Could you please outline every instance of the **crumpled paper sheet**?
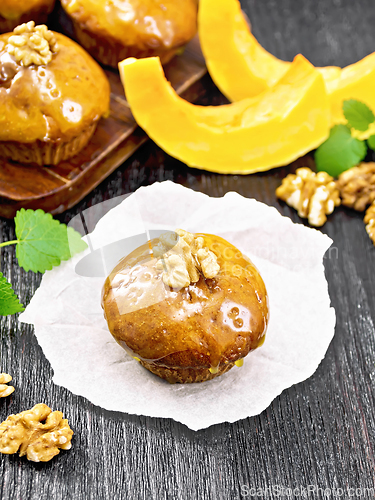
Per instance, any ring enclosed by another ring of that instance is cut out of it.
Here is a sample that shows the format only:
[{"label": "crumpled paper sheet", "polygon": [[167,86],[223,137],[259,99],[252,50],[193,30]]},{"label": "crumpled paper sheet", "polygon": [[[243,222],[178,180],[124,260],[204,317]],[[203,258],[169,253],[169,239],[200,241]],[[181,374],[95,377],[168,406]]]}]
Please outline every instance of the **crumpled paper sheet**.
[{"label": "crumpled paper sheet", "polygon": [[100,301],[103,278],[90,278],[77,275],[75,269],[77,262],[89,253],[89,249],[44,275],[41,284],[26,310],[20,317],[20,321],[34,324],[36,337],[54,371],[54,382],[106,409],[133,414],[175,419],[195,431],[222,422],[232,422],[261,413],[285,389],[308,378],[314,373],[324,356],[334,334],[335,312],[330,306],[327,283],[324,275],[323,256],[333,241],[316,230],[292,223],[290,219],[280,215],[276,209],[231,192],[220,198],[212,198],[168,181],[141,188],[101,218],[89,238],[93,249],[149,229],[160,228],[173,230],[180,227],[192,232],[215,233],[231,242],[252,259],[263,277],[269,294],[270,310],[270,321],[265,344],[245,358],[243,368],[234,367],[226,374],[210,381],[196,384],[171,385],[147,371],[128,355],[112,338],[103,317]]}]

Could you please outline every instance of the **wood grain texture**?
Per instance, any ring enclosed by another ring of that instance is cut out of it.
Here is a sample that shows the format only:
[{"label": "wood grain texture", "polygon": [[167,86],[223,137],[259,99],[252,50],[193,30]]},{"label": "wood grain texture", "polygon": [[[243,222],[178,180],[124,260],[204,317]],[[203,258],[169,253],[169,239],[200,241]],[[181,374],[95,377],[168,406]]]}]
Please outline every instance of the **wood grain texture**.
[{"label": "wood grain texture", "polygon": [[[108,412],[51,383],[52,371],[37,343],[31,328],[18,324],[16,318],[1,319],[0,369],[14,376],[15,394],[0,402],[0,420],[42,401],[63,411],[75,432],[72,450],[62,453],[48,464],[33,464],[14,456],[0,456],[0,498],[5,499],[52,499],[56,500],[117,499],[191,500],[252,498],[240,494],[247,491],[241,485],[270,489],[258,499],[301,498],[277,494],[276,486],[295,488],[314,486],[321,489],[302,498],[323,499],[331,497],[324,494],[325,488],[374,488],[375,464],[374,450],[375,436],[375,351],[374,328],[375,298],[375,249],[366,235],[360,214],[341,207],[329,218],[322,231],[334,240],[333,249],[324,260],[331,299],[337,315],[336,333],[325,358],[311,378],[283,392],[261,415],[231,424],[218,425],[195,433],[173,421]],[[251,20],[254,33],[270,51],[289,59],[300,49],[316,64],[347,64],[372,51],[375,9],[371,0],[300,0],[243,0],[243,5]],[[295,212],[275,198],[274,191],[286,173],[296,168],[297,164],[269,172],[247,176],[217,175],[189,168],[169,157],[150,141],[73,209],[58,217],[66,223],[79,211],[104,200],[136,190],[140,186],[168,179],[213,196],[221,196],[231,190],[274,206],[283,214],[301,223]],[[14,249],[6,248],[1,255],[1,269],[12,282],[24,303],[28,303],[40,281],[40,277],[17,269]],[[10,221],[0,220],[0,233],[3,240],[14,239],[14,226]],[[218,104],[224,100],[211,84],[209,88],[210,102]],[[369,489],[355,498],[375,498]],[[340,498],[351,498],[345,490]]]}]

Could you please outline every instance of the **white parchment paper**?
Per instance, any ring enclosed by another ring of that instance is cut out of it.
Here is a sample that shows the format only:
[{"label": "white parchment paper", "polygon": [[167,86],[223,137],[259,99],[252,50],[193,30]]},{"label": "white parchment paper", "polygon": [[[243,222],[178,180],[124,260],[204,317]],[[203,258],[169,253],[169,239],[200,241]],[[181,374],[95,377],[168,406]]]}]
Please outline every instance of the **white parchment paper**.
[{"label": "white parchment paper", "polygon": [[[174,419],[195,430],[226,421],[231,422],[261,413],[284,389],[304,380],[313,374],[324,356],[334,334],[335,312],[331,307],[323,264],[323,256],[333,241],[316,230],[292,223],[290,219],[281,216],[276,209],[232,192],[221,198],[212,198],[168,181],[141,188],[101,218],[89,237],[91,248],[44,275],[41,284],[26,310],[20,317],[20,321],[34,324],[36,337],[54,371],[54,382],[106,409],[141,415]],[[265,343],[262,347],[247,356],[242,368],[235,367],[226,374],[213,380],[198,384],[172,385],[151,374],[130,357],[112,338],[103,317],[100,301],[103,278],[81,277],[75,271],[76,264],[92,250],[143,231],[159,228],[175,230],[178,226],[192,232],[203,232],[216,234],[228,240],[251,258],[261,273],[268,291],[270,304],[270,321]]]}]

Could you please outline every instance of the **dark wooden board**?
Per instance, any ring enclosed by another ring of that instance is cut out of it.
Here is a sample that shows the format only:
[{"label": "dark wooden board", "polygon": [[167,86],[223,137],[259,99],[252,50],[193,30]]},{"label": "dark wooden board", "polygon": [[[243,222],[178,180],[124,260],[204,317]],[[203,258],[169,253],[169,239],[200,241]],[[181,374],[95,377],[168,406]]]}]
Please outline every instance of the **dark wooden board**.
[{"label": "dark wooden board", "polygon": [[[330,216],[322,231],[333,239],[335,251],[328,254],[324,261],[331,300],[337,315],[336,333],[324,359],[311,378],[285,391],[260,415],[230,424],[224,423],[196,433],[169,419],[156,419],[106,411],[54,384],[50,365],[43,354],[30,327],[19,324],[16,317],[0,319],[0,371],[10,372],[14,378],[15,394],[0,402],[0,421],[39,402],[63,411],[75,432],[72,450],[62,453],[48,464],[34,464],[16,456],[0,456],[0,499],[6,500],[238,500],[255,498],[263,500],[329,500],[374,499],[375,482],[375,250],[364,229],[361,215],[341,207]],[[268,50],[289,60],[300,50],[317,65],[347,65],[374,50],[375,6],[371,0],[242,0],[243,6],[249,16],[255,34]],[[231,190],[271,205],[296,222],[302,222],[293,210],[276,199],[274,191],[284,176],[303,162],[268,172],[245,176],[219,175],[189,168],[165,154],[149,140],[132,156],[72,209],[57,217],[64,222],[91,205],[127,193],[157,181],[170,180],[218,198]],[[1,253],[1,270],[14,285],[26,305],[40,284],[40,276],[18,269],[14,247],[5,247]],[[0,241],[15,239],[13,222],[0,219]],[[219,104],[225,101],[207,80],[208,95],[201,104]],[[316,489],[308,495],[278,494],[281,487],[302,490],[310,486]],[[249,488],[264,489],[258,496],[245,495]],[[334,488],[343,488],[341,496],[328,495]],[[298,304],[291,304],[289,315]]]},{"label": "dark wooden board", "polygon": [[[130,156],[147,140],[146,134],[137,126],[124,96],[124,92],[117,70],[105,69],[111,87],[110,116],[101,119],[95,132],[87,146],[76,157],[52,167],[42,167],[30,165],[24,165],[0,159],[0,216],[12,218],[21,207],[34,209],[41,208],[53,214],[60,213],[72,207],[89,193]],[[205,88],[201,81],[206,72],[206,68],[197,36],[186,47],[182,54],[174,58],[165,67],[166,76],[176,91],[186,99],[192,102],[205,93]]]}]

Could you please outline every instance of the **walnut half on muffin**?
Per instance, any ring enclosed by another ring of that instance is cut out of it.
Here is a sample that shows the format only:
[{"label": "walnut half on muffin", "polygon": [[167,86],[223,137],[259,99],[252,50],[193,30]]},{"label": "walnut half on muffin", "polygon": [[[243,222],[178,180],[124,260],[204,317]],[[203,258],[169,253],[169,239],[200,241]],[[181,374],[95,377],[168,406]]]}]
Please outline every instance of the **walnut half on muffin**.
[{"label": "walnut half on muffin", "polygon": [[268,322],[268,296],[263,280],[252,262],[235,247],[220,237],[208,234],[194,234],[178,229],[175,233],[166,233],[142,246],[120,261],[107,278],[102,291],[102,305],[109,329],[116,341],[148,370],[172,383],[200,382],[211,379],[228,371],[236,364],[240,366],[248,353],[263,344]]},{"label": "walnut half on muffin", "polygon": [[49,31],[45,25],[35,26],[35,22],[31,21],[19,26],[11,33],[0,35],[0,156],[22,163],[35,163],[39,165],[54,165],[75,155],[86,145],[96,128],[99,119],[109,111],[110,90],[108,81],[102,69],[80,46],[62,34]]}]

